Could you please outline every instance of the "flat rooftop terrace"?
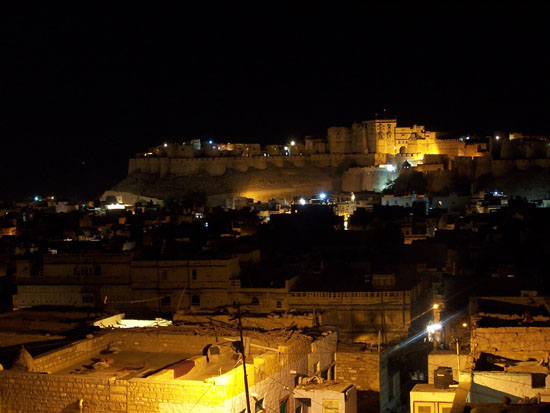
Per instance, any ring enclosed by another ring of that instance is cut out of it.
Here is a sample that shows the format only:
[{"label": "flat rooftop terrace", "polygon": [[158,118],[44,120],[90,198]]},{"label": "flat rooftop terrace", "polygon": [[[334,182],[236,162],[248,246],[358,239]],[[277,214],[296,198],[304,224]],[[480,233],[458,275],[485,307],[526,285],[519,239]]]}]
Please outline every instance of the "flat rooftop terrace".
[{"label": "flat rooftop terrace", "polygon": [[115,377],[118,379],[144,378],[169,366],[185,360],[196,354],[176,353],[165,353],[133,351],[122,351],[116,354],[102,354],[99,352],[90,357],[78,361],[70,366],[54,372],[54,374],[71,374],[86,375],[101,378],[110,378]]},{"label": "flat rooftop terrace", "polygon": [[[217,336],[208,334],[202,335],[188,331],[184,333],[174,326],[155,329],[129,329],[113,330],[82,340],[70,344],[41,355],[34,359],[34,371],[45,372],[54,375],[76,375],[103,379],[114,378],[127,380],[137,378],[179,380],[195,380],[202,381],[228,372],[236,367],[240,362],[240,356],[237,350],[240,342],[238,336],[230,333]],[[246,353],[250,361],[266,352],[266,341],[246,337]],[[271,337],[281,342],[288,336],[284,333],[282,337]],[[201,333],[212,332],[205,328]],[[268,332],[263,336],[271,336]]]}]

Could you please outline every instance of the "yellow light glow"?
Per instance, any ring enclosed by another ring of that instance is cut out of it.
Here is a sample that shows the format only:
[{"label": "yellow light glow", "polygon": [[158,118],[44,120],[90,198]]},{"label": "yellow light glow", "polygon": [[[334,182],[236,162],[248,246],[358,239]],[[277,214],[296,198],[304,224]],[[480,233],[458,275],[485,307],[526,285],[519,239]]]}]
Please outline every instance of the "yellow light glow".
[{"label": "yellow light glow", "polygon": [[433,309],[438,309],[439,307],[439,305],[437,304],[433,304]]},{"label": "yellow light glow", "polygon": [[462,325],[463,327],[467,327],[467,323],[465,321]]},{"label": "yellow light glow", "polygon": [[294,145],[296,144],[294,140],[290,142],[291,147],[292,146],[296,146]]}]

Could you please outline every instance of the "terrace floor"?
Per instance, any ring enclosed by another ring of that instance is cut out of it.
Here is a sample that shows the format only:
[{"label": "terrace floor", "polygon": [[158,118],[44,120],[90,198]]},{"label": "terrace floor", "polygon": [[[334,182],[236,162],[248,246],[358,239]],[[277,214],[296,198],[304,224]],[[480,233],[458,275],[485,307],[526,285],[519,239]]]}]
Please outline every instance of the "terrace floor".
[{"label": "terrace floor", "polygon": [[116,377],[120,379],[142,378],[165,368],[165,367],[193,356],[193,354],[177,353],[164,353],[132,351],[122,351],[116,354],[112,353],[108,354],[98,354],[90,358],[81,360],[73,365],[61,370],[55,372],[55,374],[73,374],[92,375],[99,378],[107,378]]}]

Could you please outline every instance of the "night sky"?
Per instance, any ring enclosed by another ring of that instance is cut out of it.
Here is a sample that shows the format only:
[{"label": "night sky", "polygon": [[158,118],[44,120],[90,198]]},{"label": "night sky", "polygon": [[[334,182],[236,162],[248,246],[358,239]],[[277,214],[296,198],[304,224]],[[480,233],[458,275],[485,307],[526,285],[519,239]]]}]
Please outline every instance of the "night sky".
[{"label": "night sky", "polygon": [[53,8],[51,4],[16,10],[2,10],[0,19],[1,41],[1,133],[3,152],[0,183],[0,199],[14,199],[39,193],[95,198],[125,176],[129,156],[162,142],[206,138],[246,142],[283,143],[291,136],[325,135],[327,127],[369,119],[386,108],[402,125],[421,123],[433,130],[449,131],[451,136],[466,133],[484,135],[496,130],[521,131],[532,134],[550,134],[549,109],[550,88],[547,15],[543,10],[510,3],[425,3],[417,8],[390,1],[378,5],[353,8],[290,7],[234,8],[209,3],[204,9],[139,8],[131,4],[104,3],[101,9],[84,2],[77,8]]}]

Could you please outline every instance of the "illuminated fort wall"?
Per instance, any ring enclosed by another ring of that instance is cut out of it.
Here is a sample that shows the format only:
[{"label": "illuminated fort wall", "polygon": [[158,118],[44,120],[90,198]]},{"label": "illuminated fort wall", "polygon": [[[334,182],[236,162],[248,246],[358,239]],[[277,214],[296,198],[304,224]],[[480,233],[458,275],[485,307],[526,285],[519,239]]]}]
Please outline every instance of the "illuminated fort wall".
[{"label": "illuminated fort wall", "polygon": [[195,158],[142,157],[129,159],[128,175],[138,172],[162,176],[175,175],[185,176],[203,173],[213,176],[220,176],[225,174],[228,169],[242,172],[246,172],[250,169],[265,169],[270,165],[282,168],[288,165],[292,165],[296,167],[303,167],[310,165],[321,168],[332,167],[337,167],[347,161],[352,162],[359,166],[369,166],[374,165],[377,158],[372,154],[321,154],[297,156],[261,156],[239,157]]}]

